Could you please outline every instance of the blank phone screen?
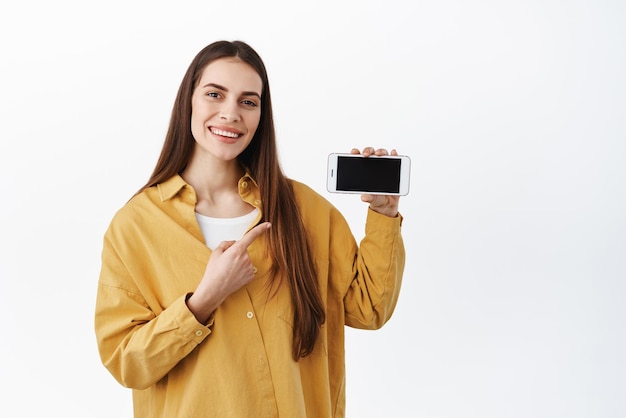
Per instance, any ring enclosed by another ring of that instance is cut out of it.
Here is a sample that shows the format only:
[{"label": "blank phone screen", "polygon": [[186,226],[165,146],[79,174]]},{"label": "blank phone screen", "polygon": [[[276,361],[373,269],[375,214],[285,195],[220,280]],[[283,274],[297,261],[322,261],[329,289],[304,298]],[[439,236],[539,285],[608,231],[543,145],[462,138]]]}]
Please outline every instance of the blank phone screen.
[{"label": "blank phone screen", "polygon": [[339,156],[337,162],[337,190],[344,191],[360,191],[375,192],[398,193],[400,188],[401,159],[387,158],[373,158],[351,157]]}]

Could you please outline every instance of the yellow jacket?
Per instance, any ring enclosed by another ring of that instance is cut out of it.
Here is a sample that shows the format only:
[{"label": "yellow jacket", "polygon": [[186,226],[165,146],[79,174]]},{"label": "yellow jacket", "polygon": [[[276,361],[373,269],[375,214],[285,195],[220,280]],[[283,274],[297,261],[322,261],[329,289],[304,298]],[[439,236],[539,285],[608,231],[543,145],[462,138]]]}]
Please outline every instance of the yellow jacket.
[{"label": "yellow jacket", "polygon": [[[271,265],[265,251],[266,241],[263,235],[247,249],[257,272],[252,282],[230,296],[219,306],[206,326],[198,322],[185,304],[185,296],[196,289],[212,252],[205,244],[194,214],[196,199],[195,191],[178,174],[166,181],[139,194],[115,214],[104,238],[95,314],[95,330],[102,363],[121,384],[132,389],[135,417],[195,418],[343,417],[345,408],[344,326],[368,329],[378,329],[390,318],[397,301],[405,260],[404,247],[400,231],[402,217],[390,218],[368,209],[365,238],[358,247],[345,219],[327,200],[303,184],[293,181],[295,193],[310,240],[326,312],[326,320],[312,354],[295,363],[291,355],[293,307],[286,284],[273,294],[266,285]],[[260,209],[262,205],[255,181],[247,174],[238,182],[241,198]]]}]

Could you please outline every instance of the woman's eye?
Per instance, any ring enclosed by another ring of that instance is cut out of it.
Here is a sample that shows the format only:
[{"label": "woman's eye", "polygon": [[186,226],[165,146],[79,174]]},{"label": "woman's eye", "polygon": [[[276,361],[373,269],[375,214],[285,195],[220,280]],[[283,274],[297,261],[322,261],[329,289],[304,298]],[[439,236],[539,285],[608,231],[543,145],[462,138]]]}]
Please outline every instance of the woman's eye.
[{"label": "woman's eye", "polygon": [[256,107],[257,105],[254,101],[248,100],[243,100],[242,102],[245,106]]},{"label": "woman's eye", "polygon": [[207,95],[208,97],[217,98],[219,97],[219,94],[216,92],[208,92]]}]

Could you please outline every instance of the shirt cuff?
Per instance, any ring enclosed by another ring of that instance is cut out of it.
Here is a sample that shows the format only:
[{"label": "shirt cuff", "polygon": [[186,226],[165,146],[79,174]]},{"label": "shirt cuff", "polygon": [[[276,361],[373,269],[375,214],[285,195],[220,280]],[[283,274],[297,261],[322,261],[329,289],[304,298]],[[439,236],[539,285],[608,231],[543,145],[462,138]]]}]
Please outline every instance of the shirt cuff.
[{"label": "shirt cuff", "polygon": [[378,213],[370,208],[368,208],[366,223],[366,232],[370,232],[370,228],[379,229],[391,230],[395,231],[400,229],[403,221],[403,217],[399,211],[396,216],[397,217],[392,217]]},{"label": "shirt cuff", "polygon": [[194,341],[199,345],[211,332],[210,328],[213,324],[214,320],[213,313],[210,317],[206,325],[200,323],[186,305],[186,301],[191,294],[186,294],[177,299],[168,309],[173,310],[179,328],[179,332],[184,336]]}]

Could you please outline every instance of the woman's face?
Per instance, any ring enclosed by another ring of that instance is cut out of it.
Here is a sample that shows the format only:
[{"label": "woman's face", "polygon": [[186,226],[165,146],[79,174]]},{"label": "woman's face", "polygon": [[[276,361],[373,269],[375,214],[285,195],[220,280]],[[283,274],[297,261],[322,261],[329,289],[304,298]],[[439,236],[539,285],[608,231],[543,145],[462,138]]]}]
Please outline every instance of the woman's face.
[{"label": "woman's face", "polygon": [[196,143],[195,152],[202,154],[201,158],[206,157],[217,159],[223,161],[230,161],[236,159],[246,148],[252,140],[260,121],[261,107],[262,80],[253,67],[235,58],[223,58],[212,62],[204,69],[199,83],[193,92],[192,99],[191,130]]}]

